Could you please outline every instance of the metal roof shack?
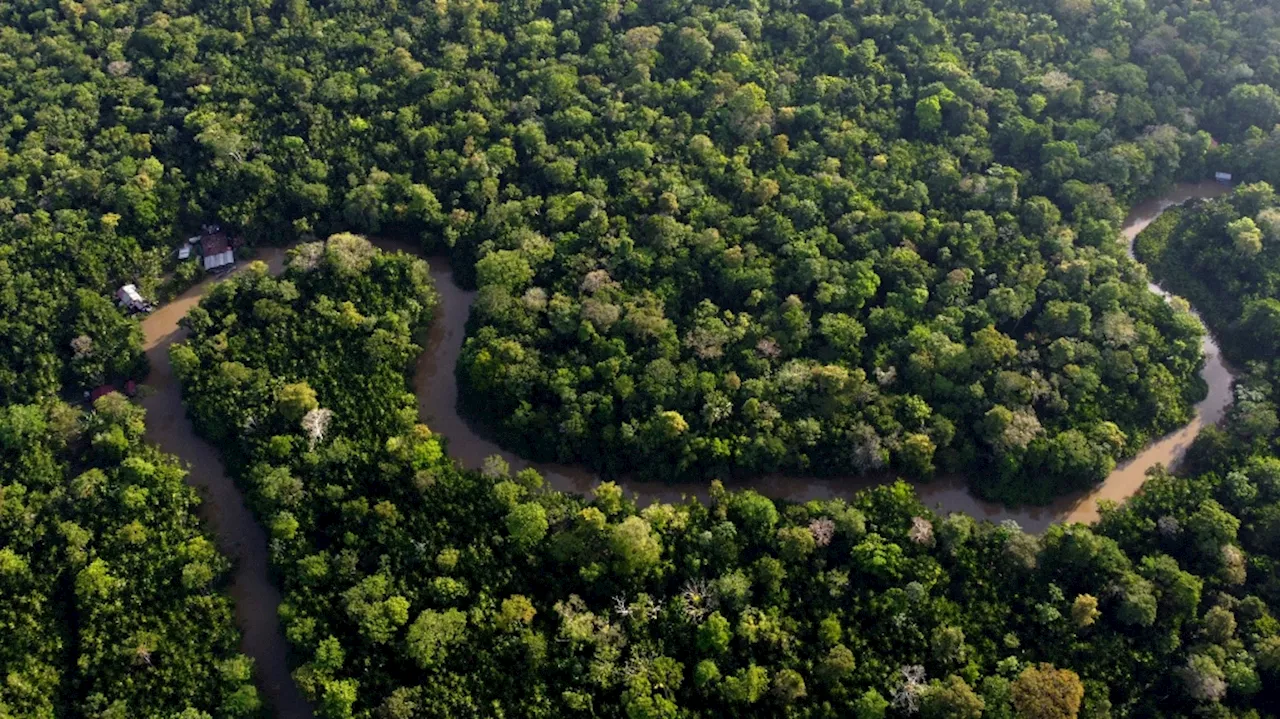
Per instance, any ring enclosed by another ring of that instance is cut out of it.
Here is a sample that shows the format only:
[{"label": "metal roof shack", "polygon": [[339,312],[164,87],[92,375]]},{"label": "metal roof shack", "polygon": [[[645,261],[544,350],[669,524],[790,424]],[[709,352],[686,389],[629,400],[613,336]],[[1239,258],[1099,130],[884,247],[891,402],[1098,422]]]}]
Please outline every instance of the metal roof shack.
[{"label": "metal roof shack", "polygon": [[135,285],[131,283],[121,286],[115,295],[121,307],[134,312],[149,312],[152,308],[151,304],[143,298]]},{"label": "metal roof shack", "polygon": [[235,260],[231,240],[226,232],[216,225],[206,225],[203,229],[200,238],[200,247],[203,266],[206,271],[213,271],[234,264]]}]

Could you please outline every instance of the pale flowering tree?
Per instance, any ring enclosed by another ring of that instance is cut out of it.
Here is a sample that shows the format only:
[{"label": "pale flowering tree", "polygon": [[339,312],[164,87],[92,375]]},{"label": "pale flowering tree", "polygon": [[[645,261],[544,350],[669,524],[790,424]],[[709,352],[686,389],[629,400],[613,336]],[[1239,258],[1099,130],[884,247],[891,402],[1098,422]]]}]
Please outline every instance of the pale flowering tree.
[{"label": "pale flowering tree", "polygon": [[1280,241],[1280,208],[1272,208],[1263,209],[1257,216],[1255,224],[1263,231],[1267,239],[1275,241]]},{"label": "pale flowering tree", "polygon": [[920,696],[925,687],[925,671],[923,666],[919,665],[901,666],[901,672],[903,679],[901,686],[895,692],[893,702],[894,707],[908,714],[915,714],[919,709]]},{"label": "pale flowering tree", "polygon": [[701,619],[715,604],[715,597],[709,585],[703,579],[690,579],[685,583],[680,596],[680,601],[686,617],[693,620]]},{"label": "pale flowering tree", "polygon": [[70,345],[74,355],[74,358],[78,359],[86,356],[92,353],[94,347],[92,339],[86,335],[80,335],[71,340]]},{"label": "pale flowering tree", "polygon": [[481,474],[490,478],[500,478],[508,476],[510,472],[510,467],[508,462],[501,455],[488,455],[482,462]]},{"label": "pale flowering tree", "polygon": [[693,327],[684,337],[684,346],[690,349],[699,359],[715,359],[723,356],[723,348],[729,339],[728,334],[722,323],[718,325]]},{"label": "pale flowering tree", "polygon": [[621,316],[621,309],[615,304],[591,298],[583,302],[581,306],[581,317],[591,323],[601,332],[607,331]]},{"label": "pale flowering tree", "polygon": [[1069,88],[1073,81],[1070,75],[1060,70],[1052,70],[1045,73],[1041,78],[1041,85],[1043,89],[1051,93],[1059,93]]},{"label": "pale flowering tree", "polygon": [[292,270],[303,272],[309,272],[318,267],[324,255],[324,244],[320,242],[312,242],[299,245],[292,250],[290,254],[289,265]]},{"label": "pale flowering tree", "polygon": [[662,605],[666,601],[662,596],[656,598],[647,600],[647,603],[643,603],[643,609],[645,617],[650,620],[657,618],[660,613]]},{"label": "pale flowering tree", "polygon": [[1228,584],[1236,585],[1243,584],[1247,575],[1245,554],[1238,548],[1230,543],[1221,547],[1222,565],[1221,575]]},{"label": "pale flowering tree", "polygon": [[540,287],[531,287],[522,295],[522,300],[526,308],[532,311],[540,311],[546,308],[548,302],[548,298],[546,290]]},{"label": "pale flowering tree", "polygon": [[808,528],[814,539],[817,546],[821,547],[828,546],[831,542],[834,536],[835,530],[835,524],[833,520],[829,518],[818,518],[811,521]]},{"label": "pale flowering tree", "polygon": [[1089,101],[1090,110],[1097,116],[1104,116],[1109,115],[1115,112],[1118,101],[1118,97],[1115,93],[1099,90],[1095,94]]},{"label": "pale flowering tree", "polygon": [[1100,324],[1100,333],[1109,347],[1124,347],[1130,345],[1139,338],[1134,320],[1123,310],[1105,313]]},{"label": "pale flowering tree", "polygon": [[852,428],[848,434],[849,444],[853,466],[861,472],[869,472],[881,469],[885,466],[887,459],[887,454],[882,440],[874,428],[864,422]]},{"label": "pale flowering tree", "polygon": [[719,392],[712,391],[707,394],[702,413],[703,419],[709,425],[713,425],[725,419],[729,418],[732,414],[733,406],[731,400]]},{"label": "pale flowering tree", "polygon": [[933,524],[928,520],[918,516],[912,518],[912,526],[908,534],[909,538],[915,543],[923,545],[932,545],[934,541]]},{"label": "pale flowering tree", "polygon": [[585,293],[591,294],[615,284],[606,269],[598,269],[587,273],[581,283],[580,290]]},{"label": "pale flowering tree", "polygon": [[325,408],[316,408],[306,412],[301,421],[301,426],[307,435],[310,449],[314,450],[315,446],[324,439],[333,417],[333,412]]},{"label": "pale flowering tree", "polygon": [[988,188],[988,182],[986,177],[981,175],[968,175],[961,180],[959,187],[961,191],[974,196],[985,194]]},{"label": "pale flowering tree", "polygon": [[1183,682],[1188,694],[1194,699],[1202,701],[1218,701],[1226,695],[1227,687],[1223,671],[1210,656],[1199,654],[1194,654],[1189,657],[1186,665],[1176,670]]},{"label": "pale flowering tree", "polygon": [[762,356],[769,359],[775,359],[781,355],[781,350],[777,341],[770,337],[766,337],[759,340],[756,345],[756,351]]},{"label": "pale flowering tree", "polygon": [[614,604],[614,610],[617,615],[621,617],[626,617],[632,615],[632,609],[626,598],[625,594],[621,595],[618,595],[613,598]]},{"label": "pale flowering tree", "polygon": [[1006,556],[1017,565],[1029,570],[1035,568],[1038,562],[1039,542],[1037,538],[1018,529],[1010,533],[1006,539],[1004,548]]},{"label": "pale flowering tree", "polygon": [[1171,516],[1166,515],[1159,518],[1156,523],[1157,529],[1162,536],[1171,537],[1178,535],[1182,529],[1177,519]]}]

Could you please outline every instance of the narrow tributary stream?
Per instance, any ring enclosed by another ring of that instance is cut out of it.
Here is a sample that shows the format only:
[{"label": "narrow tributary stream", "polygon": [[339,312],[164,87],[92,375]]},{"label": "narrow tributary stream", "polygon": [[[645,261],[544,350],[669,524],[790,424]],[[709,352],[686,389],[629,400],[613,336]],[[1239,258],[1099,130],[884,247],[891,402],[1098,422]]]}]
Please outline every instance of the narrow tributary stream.
[{"label": "narrow tributary stream", "polygon": [[[288,646],[276,617],[281,595],[270,579],[267,539],[223,465],[216,450],[196,435],[182,405],[180,389],[169,362],[168,348],[186,335],[176,324],[210,287],[206,281],[144,319],[145,348],[152,368],[142,402],[147,411],[147,438],[189,465],[188,481],[204,496],[200,514],[216,536],[219,549],[236,563],[231,588],[244,653],[254,659],[260,687],[275,716],[288,719],[312,716],[312,711],[292,681],[287,667]],[[446,260],[432,257],[431,274],[442,300],[413,377],[420,413],[427,426],[449,439],[449,453],[466,467],[477,468],[488,455],[501,454],[514,468],[535,467],[555,490],[586,493],[601,480],[596,474],[580,466],[528,462],[479,435],[457,412],[457,386],[454,369],[462,347],[469,310],[475,295],[456,286]],[[1201,373],[1209,387],[1208,397],[1196,406],[1196,418],[1185,427],[1151,444],[1090,491],[1062,498],[1046,508],[1009,508],[973,498],[959,478],[941,479],[916,487],[923,502],[943,512],[962,511],[982,520],[1015,520],[1026,530],[1038,532],[1055,522],[1092,522],[1097,518],[1096,501],[1104,499],[1123,501],[1139,490],[1149,467],[1174,464],[1203,425],[1218,422],[1231,402],[1232,375],[1221,359],[1219,348],[1210,336],[1204,342],[1206,365]],[[735,487],[749,487],[773,498],[797,501],[848,496],[876,481],[863,478],[810,478],[773,475],[740,482]],[[1228,189],[1216,183],[1181,184],[1168,194],[1135,207],[1122,230],[1131,250],[1134,237],[1166,209],[1194,198],[1220,195]],[[678,502],[685,496],[706,498],[707,486],[701,482],[654,484],[623,479],[618,482],[643,505],[656,501]],[[282,268],[283,250],[267,250],[263,256],[274,274]],[[400,243],[377,241],[384,249],[414,250]]]}]

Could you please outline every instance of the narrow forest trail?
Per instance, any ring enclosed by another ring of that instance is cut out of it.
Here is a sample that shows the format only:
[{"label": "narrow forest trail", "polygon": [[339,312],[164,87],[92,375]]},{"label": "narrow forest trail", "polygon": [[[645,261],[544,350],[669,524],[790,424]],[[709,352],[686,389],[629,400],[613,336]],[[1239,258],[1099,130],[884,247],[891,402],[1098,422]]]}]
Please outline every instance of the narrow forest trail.
[{"label": "narrow forest trail", "polygon": [[[254,517],[231,477],[227,474],[216,449],[198,436],[185,413],[179,384],[169,360],[169,346],[184,339],[187,333],[177,324],[218,279],[214,278],[193,287],[174,301],[156,310],[143,320],[144,348],[151,367],[140,404],[147,410],[145,438],[181,460],[188,470],[187,482],[201,493],[200,516],[214,535],[219,551],[234,562],[230,593],[234,603],[236,622],[241,634],[241,651],[254,660],[258,688],[274,716],[283,719],[308,719],[315,715],[292,679],[288,663],[288,645],[281,628],[277,612],[282,596],[271,580],[267,536]],[[272,247],[261,252],[274,274],[283,267],[284,251]]]}]

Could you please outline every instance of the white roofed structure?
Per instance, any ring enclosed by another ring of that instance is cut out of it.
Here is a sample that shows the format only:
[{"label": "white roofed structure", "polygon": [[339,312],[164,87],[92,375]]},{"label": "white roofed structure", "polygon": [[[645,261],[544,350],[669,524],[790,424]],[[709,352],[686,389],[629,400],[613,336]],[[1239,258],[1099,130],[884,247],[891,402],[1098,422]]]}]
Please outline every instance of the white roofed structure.
[{"label": "white roofed structure", "polygon": [[143,298],[135,285],[131,283],[123,286],[117,291],[116,296],[121,306],[133,310],[143,311],[151,309],[149,303]]}]

